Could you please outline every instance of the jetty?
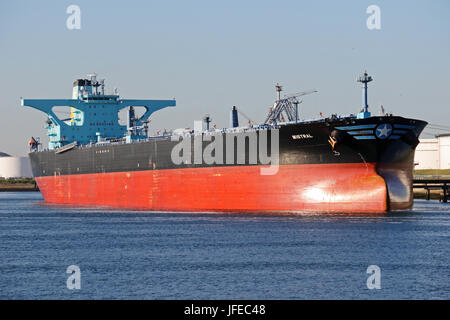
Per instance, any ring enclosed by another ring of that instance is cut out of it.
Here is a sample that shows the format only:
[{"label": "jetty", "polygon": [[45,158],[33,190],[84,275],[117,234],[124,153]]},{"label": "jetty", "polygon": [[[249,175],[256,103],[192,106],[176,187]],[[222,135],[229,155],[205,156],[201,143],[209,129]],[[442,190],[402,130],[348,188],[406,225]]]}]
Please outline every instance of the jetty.
[{"label": "jetty", "polygon": [[426,200],[435,199],[440,199],[438,200],[444,203],[447,203],[449,199],[450,176],[415,176],[413,180],[413,188],[415,197],[420,198],[424,197]]}]

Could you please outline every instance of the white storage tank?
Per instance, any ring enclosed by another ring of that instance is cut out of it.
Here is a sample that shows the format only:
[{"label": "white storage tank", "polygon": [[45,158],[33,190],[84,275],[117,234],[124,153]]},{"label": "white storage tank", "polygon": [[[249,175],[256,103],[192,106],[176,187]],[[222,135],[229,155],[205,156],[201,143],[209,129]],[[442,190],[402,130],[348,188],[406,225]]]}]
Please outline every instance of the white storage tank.
[{"label": "white storage tank", "polygon": [[416,149],[415,154],[414,163],[416,164],[415,169],[438,169],[439,167],[438,141],[436,137],[435,139],[421,139]]},{"label": "white storage tank", "polygon": [[5,178],[29,178],[33,177],[31,167],[30,161],[28,157],[14,157],[4,153],[0,152],[0,177]]},{"label": "white storage tank", "polygon": [[439,161],[440,169],[450,169],[450,134],[442,134],[438,136],[439,142]]},{"label": "white storage tank", "polygon": [[436,136],[436,138],[430,139],[420,139],[420,142],[416,149],[414,162],[416,163],[415,169],[450,169],[450,134],[441,134]]}]

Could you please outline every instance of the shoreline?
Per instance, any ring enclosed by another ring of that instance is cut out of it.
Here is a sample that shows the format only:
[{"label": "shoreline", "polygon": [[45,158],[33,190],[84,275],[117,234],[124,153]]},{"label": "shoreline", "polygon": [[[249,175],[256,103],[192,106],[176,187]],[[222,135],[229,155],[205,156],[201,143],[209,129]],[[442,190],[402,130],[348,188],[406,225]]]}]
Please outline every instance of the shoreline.
[{"label": "shoreline", "polygon": [[11,178],[9,179],[1,179],[0,182],[0,192],[22,192],[35,191],[39,191],[39,189],[34,179],[32,178],[18,178],[18,179]]},{"label": "shoreline", "polygon": [[21,185],[13,184],[0,184],[0,192],[22,192],[39,191],[39,188],[34,184],[19,184]]}]

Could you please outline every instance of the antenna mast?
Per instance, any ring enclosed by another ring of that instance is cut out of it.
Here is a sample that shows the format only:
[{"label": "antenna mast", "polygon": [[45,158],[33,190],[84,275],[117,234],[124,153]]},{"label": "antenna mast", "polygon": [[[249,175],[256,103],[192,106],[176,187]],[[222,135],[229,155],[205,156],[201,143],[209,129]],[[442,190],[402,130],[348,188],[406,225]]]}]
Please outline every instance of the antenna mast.
[{"label": "antenna mast", "polygon": [[367,88],[368,88],[367,84],[372,81],[374,81],[372,77],[368,75],[367,70],[363,75],[359,77],[357,81],[362,83],[363,84],[362,89],[363,89],[362,96],[362,109],[360,113],[359,111],[357,118],[367,118],[371,116],[371,114],[368,110],[368,101]]},{"label": "antenna mast", "polygon": [[275,86],[277,94],[277,101],[279,101],[281,96],[282,87],[278,82]]}]

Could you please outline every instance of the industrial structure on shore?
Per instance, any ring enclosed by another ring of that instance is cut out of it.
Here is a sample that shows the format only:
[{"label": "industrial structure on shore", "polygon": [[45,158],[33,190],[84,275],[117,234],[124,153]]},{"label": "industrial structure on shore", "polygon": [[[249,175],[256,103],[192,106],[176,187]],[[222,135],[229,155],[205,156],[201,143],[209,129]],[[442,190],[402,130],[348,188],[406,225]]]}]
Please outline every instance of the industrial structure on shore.
[{"label": "industrial structure on shore", "polygon": [[5,153],[0,152],[0,178],[7,178],[5,179],[13,178],[28,178],[33,177],[30,162],[29,156],[23,157],[15,157]]},{"label": "industrial structure on shore", "polygon": [[448,133],[446,134],[438,134],[435,138],[427,139],[420,139],[420,142],[416,149],[414,161],[416,170],[427,169],[435,169],[439,170],[446,169],[450,169],[450,134]]}]

